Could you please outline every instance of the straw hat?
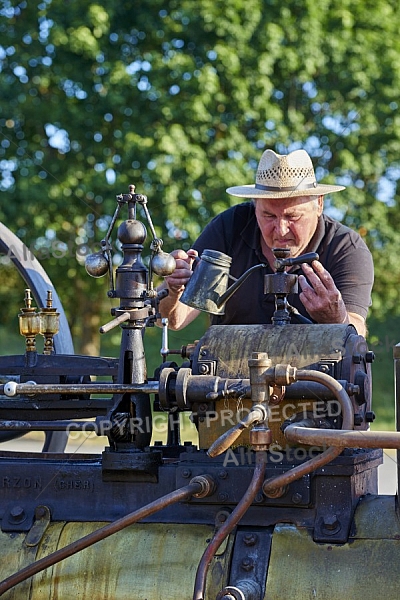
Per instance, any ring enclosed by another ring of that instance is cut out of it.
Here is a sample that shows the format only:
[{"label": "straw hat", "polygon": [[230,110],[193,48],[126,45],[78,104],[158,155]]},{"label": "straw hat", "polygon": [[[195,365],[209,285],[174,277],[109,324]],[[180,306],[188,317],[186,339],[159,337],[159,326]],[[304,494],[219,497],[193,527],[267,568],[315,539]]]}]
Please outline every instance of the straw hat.
[{"label": "straw hat", "polygon": [[256,176],[256,183],[247,185],[230,187],[226,190],[230,195],[246,198],[281,198],[307,196],[317,196],[344,190],[345,186],[317,184],[312,163],[308,153],[302,149],[294,151],[286,155],[276,154],[272,149],[267,149],[263,154],[260,160]]}]

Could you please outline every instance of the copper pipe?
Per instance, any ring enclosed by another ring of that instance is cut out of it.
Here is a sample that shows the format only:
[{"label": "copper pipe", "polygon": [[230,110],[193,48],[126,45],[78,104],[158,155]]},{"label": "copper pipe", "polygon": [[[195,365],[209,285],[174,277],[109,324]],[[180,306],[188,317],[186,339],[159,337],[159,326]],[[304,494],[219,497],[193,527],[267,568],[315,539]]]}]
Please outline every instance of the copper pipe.
[{"label": "copper pipe", "polygon": [[313,381],[317,383],[320,383],[332,391],[341,406],[343,419],[342,426],[343,429],[353,429],[354,425],[354,419],[353,408],[349,397],[343,386],[337,380],[326,374],[318,371],[302,369],[297,371],[296,376],[296,381]]},{"label": "copper pipe", "polygon": [[229,517],[216,533],[204,553],[199,564],[196,575],[193,600],[204,600],[206,578],[210,563],[219,547],[244,515],[252,503],[257,494],[260,490],[264,479],[266,456],[264,452],[257,452],[255,455],[256,464],[251,481],[247,490]]},{"label": "copper pipe", "polygon": [[[49,567],[114,534],[144,518],[149,516],[166,507],[197,494],[204,494],[204,477],[199,479],[193,478],[189,484],[164,496],[133,512],[101,528],[31,564],[0,582],[0,595],[25,580]],[[209,494],[213,491],[210,486]]]},{"label": "copper pipe", "polygon": [[[314,457],[306,462],[291,469],[287,472],[266,481],[263,485],[263,492],[266,494],[277,488],[283,487],[305,475],[321,467],[330,462],[342,452],[342,448],[330,447],[319,455]],[[352,429],[354,425],[354,417],[351,402],[346,392],[341,384],[327,374],[312,370],[298,370],[296,374],[296,380],[302,380],[313,381],[321,383],[330,389],[334,394],[341,406],[343,419],[342,426],[346,429]]]},{"label": "copper pipe", "polygon": [[317,469],[332,461],[334,459],[342,452],[342,448],[330,447],[319,455],[299,465],[280,475],[265,481],[263,488],[263,492],[267,495],[277,488],[283,487]]},{"label": "copper pipe", "polygon": [[[256,465],[251,482],[247,491],[225,523],[218,531],[204,553],[197,570],[193,600],[204,600],[204,596],[207,572],[212,559],[221,544],[237,524],[249,507],[262,486],[264,491],[269,491],[285,485],[326,464],[338,456],[341,452],[341,448],[331,447],[320,455],[315,457],[283,474],[263,483],[265,467],[265,454],[256,452]],[[323,385],[332,391],[341,406],[343,418],[343,425],[347,428],[353,427],[353,409],[348,395],[341,384],[327,374],[311,370],[297,370],[296,375],[296,380],[314,381]]]},{"label": "copper pipe", "polygon": [[287,440],[291,442],[313,445],[313,444],[320,445],[324,444],[340,448],[352,447],[357,448],[375,448],[400,449],[400,432],[385,432],[323,429],[303,427],[293,424],[286,428],[284,433]]}]

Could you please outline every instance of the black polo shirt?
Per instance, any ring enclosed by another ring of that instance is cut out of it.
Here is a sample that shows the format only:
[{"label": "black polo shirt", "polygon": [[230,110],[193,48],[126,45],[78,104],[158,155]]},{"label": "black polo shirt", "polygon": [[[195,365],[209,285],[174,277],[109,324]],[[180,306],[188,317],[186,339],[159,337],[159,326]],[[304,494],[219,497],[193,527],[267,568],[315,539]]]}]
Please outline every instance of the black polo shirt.
[{"label": "black polo shirt", "polygon": [[[373,283],[373,263],[371,254],[359,234],[335,220],[323,214],[318,220],[317,229],[305,252],[317,252],[323,265],[332,276],[336,286],[340,291],[348,311],[356,313],[366,318],[371,301],[371,291]],[[252,266],[267,262],[261,251],[260,233],[255,214],[253,202],[244,202],[225,211],[213,219],[206,227],[192,247],[201,255],[204,249],[216,250],[229,255],[232,259],[230,274],[237,278]],[[212,324],[257,324],[270,323],[275,309],[275,297],[271,294],[264,294],[264,275],[273,271],[269,266],[254,271],[242,285],[226,303],[224,316],[212,316]],[[306,317],[310,317],[299,299],[298,294],[290,294],[287,301]],[[303,274],[300,266],[296,266],[288,271]],[[296,317],[291,318],[296,323]]]}]

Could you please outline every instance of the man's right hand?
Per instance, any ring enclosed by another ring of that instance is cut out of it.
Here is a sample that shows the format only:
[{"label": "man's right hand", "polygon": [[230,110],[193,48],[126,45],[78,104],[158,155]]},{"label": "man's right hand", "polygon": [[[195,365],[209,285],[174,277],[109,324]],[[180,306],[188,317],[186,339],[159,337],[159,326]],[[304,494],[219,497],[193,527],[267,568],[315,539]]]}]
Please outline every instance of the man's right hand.
[{"label": "man's right hand", "polygon": [[173,273],[165,278],[165,281],[171,293],[177,295],[182,293],[193,272],[192,267],[194,261],[198,256],[198,251],[191,249],[186,253],[183,249],[177,249],[170,253],[176,259],[176,267]]}]

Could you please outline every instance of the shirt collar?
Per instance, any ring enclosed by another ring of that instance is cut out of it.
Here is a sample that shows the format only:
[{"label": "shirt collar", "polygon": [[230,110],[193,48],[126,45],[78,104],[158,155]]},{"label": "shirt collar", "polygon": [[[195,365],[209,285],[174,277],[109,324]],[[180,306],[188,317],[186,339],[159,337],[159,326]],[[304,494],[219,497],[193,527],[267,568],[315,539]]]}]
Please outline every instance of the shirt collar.
[{"label": "shirt collar", "polygon": [[325,232],[325,227],[323,217],[321,214],[318,219],[317,226],[315,232],[308,245],[305,252],[316,252],[320,246],[323,240]]}]

